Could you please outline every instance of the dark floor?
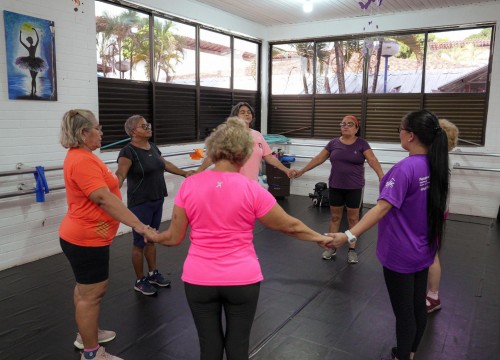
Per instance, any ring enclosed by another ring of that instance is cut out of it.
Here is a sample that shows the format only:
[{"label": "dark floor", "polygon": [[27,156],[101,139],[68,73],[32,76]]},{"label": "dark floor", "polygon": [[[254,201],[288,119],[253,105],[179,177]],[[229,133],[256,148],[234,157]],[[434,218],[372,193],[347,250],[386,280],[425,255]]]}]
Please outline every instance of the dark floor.
[{"label": "dark floor", "polygon": [[[356,265],[346,264],[346,248],[340,249],[334,261],[321,260],[321,249],[316,245],[295,240],[257,225],[255,232],[255,244],[265,276],[251,338],[251,358],[257,360],[365,360],[388,359],[391,347],[395,345],[394,320],[383,280],[381,267],[375,256],[376,229],[372,229],[361,238],[358,245],[360,262]],[[451,215],[447,225],[447,238],[441,253],[443,272],[441,294],[443,309],[429,316],[428,327],[415,360],[480,360],[500,359],[500,225],[493,219]],[[192,360],[200,358],[196,332],[185,298],[180,276],[189,241],[176,248],[158,248],[159,269],[173,281],[171,289],[160,289],[158,296],[146,297],[133,290],[134,275],[130,260],[131,235],[117,237],[112,247],[110,277],[110,286],[101,306],[101,327],[116,330],[118,337],[106,346],[109,352],[129,360]],[[0,360],[38,359],[77,360],[81,355],[72,347],[76,331],[73,315],[72,295],[74,280],[66,259],[61,254],[0,272]],[[286,210],[319,231],[326,231],[329,219],[328,208],[313,208],[308,197],[292,196],[280,202]]]}]

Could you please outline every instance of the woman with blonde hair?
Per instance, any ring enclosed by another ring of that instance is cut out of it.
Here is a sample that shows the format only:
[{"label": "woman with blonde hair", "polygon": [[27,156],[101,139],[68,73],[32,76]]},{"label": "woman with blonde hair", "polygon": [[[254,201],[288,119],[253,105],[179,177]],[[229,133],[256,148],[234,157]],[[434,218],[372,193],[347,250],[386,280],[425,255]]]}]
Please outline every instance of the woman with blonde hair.
[{"label": "woman with blonde hair", "polygon": [[66,112],[61,122],[60,141],[61,145],[68,149],[63,168],[68,210],[59,228],[60,245],[72,268],[76,281],[74,292],[75,317],[79,331],[73,345],[82,350],[81,360],[91,359],[100,360],[120,360],[120,358],[110,355],[98,344],[114,340],[116,332],[104,330],[98,328],[100,304],[108,286],[110,247],[121,221],[143,235],[147,227],[122,203],[117,176],[92,152],[101,146],[102,129],[93,113],[88,110],[77,109]]},{"label": "woman with blonde hair", "polygon": [[[185,292],[199,336],[201,360],[222,359],[225,350],[228,360],[248,360],[249,339],[258,300],[261,282],[263,278],[258,258],[253,245],[253,230],[257,219],[266,226],[302,240],[320,243],[333,239],[312,230],[299,220],[287,214],[276,202],[273,196],[255,181],[247,178],[239,172],[252,153],[255,144],[244,121],[236,117],[232,117],[218,127],[206,140],[207,154],[215,166],[211,169],[189,177],[182,184],[175,198],[172,218],[169,229],[159,234],[151,231],[144,236],[149,240],[168,246],[177,246],[184,238],[189,224],[191,226],[189,251],[184,264],[182,279],[185,285]],[[225,325],[222,321],[222,310],[225,315]]]}]

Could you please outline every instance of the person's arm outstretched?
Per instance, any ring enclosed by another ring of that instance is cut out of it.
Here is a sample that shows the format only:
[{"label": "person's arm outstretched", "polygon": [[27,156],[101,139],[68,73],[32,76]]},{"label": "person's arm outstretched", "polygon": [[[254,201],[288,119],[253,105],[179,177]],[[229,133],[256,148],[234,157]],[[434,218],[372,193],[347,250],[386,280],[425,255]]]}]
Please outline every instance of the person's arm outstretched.
[{"label": "person's arm outstretched", "polygon": [[380,164],[377,158],[371,149],[367,149],[363,154],[370,167],[374,170],[378,177],[379,178],[379,182],[381,181],[384,174]]},{"label": "person's arm outstretched", "polygon": [[[379,200],[376,205],[365,214],[359,221],[356,225],[349,229],[354,236],[358,238],[364,233],[380,221],[389,211],[392,207],[394,206],[385,200]],[[344,233],[335,233],[331,234],[328,234],[333,236],[334,240],[332,244],[337,248],[343,245],[347,240],[347,235]]]},{"label": "person's arm outstretched", "polygon": [[200,166],[196,171],[196,173],[197,173],[201,172],[205,170],[212,165],[213,165],[213,163],[209,157],[205,157],[205,158]]},{"label": "person's arm outstretched", "polygon": [[94,203],[100,207],[113,218],[118,221],[133,228],[134,230],[142,235],[148,227],[140,221],[123,203],[117,196],[110,192],[109,188],[105,187],[101,187],[90,194],[89,199]]},{"label": "person's arm outstretched", "polygon": [[169,228],[165,231],[159,233],[151,229],[146,232],[145,236],[147,240],[153,242],[158,243],[162,245],[169,246],[176,246],[180,244],[184,238],[189,224],[186,213],[184,209],[174,204],[172,215],[172,217]]},{"label": "person's arm outstretched", "polygon": [[177,166],[170,162],[166,160],[161,156],[160,157],[164,164],[164,170],[168,172],[177,175],[185,177],[187,177],[193,174],[195,172],[193,171],[186,171],[179,168]]},{"label": "person's arm outstretched", "polygon": [[265,156],[264,155],[264,160],[269,164],[276,167],[277,168],[283,172],[290,178],[292,178],[293,170],[290,169],[285,166],[276,158],[270,154]]},{"label": "person's arm outstretched", "polygon": [[34,28],[32,28],[34,31],[36,35],[37,40],[36,41],[36,42],[33,46],[36,48],[38,46],[39,42],[39,36],[37,30]]},{"label": "person's arm outstretched", "polygon": [[326,161],[330,157],[330,153],[326,149],[322,149],[322,151],[312,159],[310,160],[308,164],[301,169],[299,170],[295,170],[294,178],[295,177],[299,177],[303,175],[306,172],[320,165]]},{"label": "person's arm outstretched", "polygon": [[126,179],[128,173],[132,165],[132,161],[128,158],[122,156],[118,158],[118,167],[115,173],[119,181],[119,188],[121,188],[125,179]]},{"label": "person's arm outstretched", "polygon": [[280,205],[275,204],[271,210],[266,214],[258,219],[259,221],[266,226],[272,229],[294,237],[300,240],[317,242],[322,244],[333,241],[331,237],[321,234],[311,229],[300,220],[286,213]]},{"label": "person's arm outstretched", "polygon": [[26,48],[26,50],[30,51],[29,50],[28,46],[24,43],[23,44],[22,37],[22,31],[20,30],[19,36],[19,40],[22,46]]}]

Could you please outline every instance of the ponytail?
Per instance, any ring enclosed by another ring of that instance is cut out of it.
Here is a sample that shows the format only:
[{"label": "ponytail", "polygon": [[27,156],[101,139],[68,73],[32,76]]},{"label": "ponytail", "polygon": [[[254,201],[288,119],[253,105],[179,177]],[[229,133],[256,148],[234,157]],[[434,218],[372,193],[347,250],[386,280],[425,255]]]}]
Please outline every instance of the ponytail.
[{"label": "ponytail", "polygon": [[448,143],[447,134],[443,131],[435,114],[426,110],[409,113],[405,116],[404,121],[422,144],[428,147],[428,151],[427,155],[430,172],[430,183],[427,198],[427,217],[428,239],[431,246],[439,248],[443,237],[445,221],[444,217],[449,189],[449,179],[450,175],[449,166]]}]

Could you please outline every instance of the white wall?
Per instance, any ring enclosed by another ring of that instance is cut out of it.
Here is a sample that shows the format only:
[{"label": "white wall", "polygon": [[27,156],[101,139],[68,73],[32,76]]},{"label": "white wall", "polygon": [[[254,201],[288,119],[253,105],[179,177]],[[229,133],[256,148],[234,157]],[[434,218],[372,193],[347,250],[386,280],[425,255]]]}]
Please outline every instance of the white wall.
[{"label": "white wall", "polygon": [[[72,2],[67,0],[1,0],[0,9],[56,21],[56,37],[58,102],[8,100],[3,12],[0,23],[0,172],[15,170],[16,164],[21,162],[28,166],[60,166],[67,151],[59,145],[58,138],[60,120],[64,112],[71,108],[86,108],[98,113],[97,84],[96,78],[94,4],[92,0],[84,1],[78,12],[74,12]],[[34,195],[0,199],[0,270],[60,252],[57,229],[66,209],[64,191],[54,191],[47,195],[45,203],[36,203]],[[268,32],[271,40],[329,35],[350,32],[359,33],[364,20],[337,22],[328,22],[290,27],[265,28],[243,19],[188,1],[169,1],[141,0],[143,4],[183,17],[266,40]],[[463,171],[463,175],[455,173],[452,195],[452,212],[475,215],[494,217],[499,206],[498,173],[478,174]],[[394,17],[391,29],[415,28],[442,24],[444,18],[453,18],[455,23],[496,20],[500,13],[500,6],[466,8],[462,11],[450,10],[428,14]],[[495,101],[490,101],[487,144],[481,151],[500,152],[500,145],[496,142],[500,128],[500,110]],[[315,183],[327,179],[328,166],[324,169],[318,169],[317,173],[313,171],[292,182],[292,193],[308,195]],[[33,175],[17,175],[0,178],[0,193],[16,191],[18,183],[24,183],[29,187],[34,185]],[[263,43],[262,83],[263,89],[263,129],[267,125],[267,43]],[[164,220],[170,217],[173,197],[182,179],[169,174],[165,177],[170,195],[165,205]],[[500,94],[499,54],[495,54],[493,79],[490,99],[498,99]],[[373,203],[376,196],[376,182],[372,170],[367,170],[368,180],[365,202]],[[161,148],[164,153],[176,152],[201,147],[201,144],[186,144]],[[497,160],[495,165],[488,159],[458,158],[462,164],[473,165],[473,161],[480,161],[480,166],[500,167]],[[320,148],[290,147],[287,152],[314,155]],[[167,159],[180,166],[197,164],[186,155]],[[48,184],[53,186],[61,183],[61,172],[47,172]],[[381,160],[396,161],[403,153],[381,153],[376,153]],[[117,152],[96,153],[104,160],[115,160]],[[379,18],[380,23],[387,22],[392,18]],[[121,227],[119,231],[128,231],[127,227]],[[480,10],[480,14],[473,14],[476,8]],[[314,141],[323,146],[325,141]],[[382,144],[371,144],[375,146],[389,146]],[[382,26],[379,30],[390,30]]]},{"label": "white wall", "polygon": [[[488,5],[479,5],[447,8],[442,10],[422,11],[404,15],[377,16],[335,21],[326,21],[310,24],[270,27],[268,31],[267,41],[310,38],[337,35],[366,33],[369,37],[369,31],[363,31],[363,28],[373,31],[377,24],[381,32],[397,30],[414,29],[486,22],[500,23],[500,4],[496,2]],[[462,170],[452,170],[450,211],[455,213],[495,218],[499,209],[500,201],[500,173]],[[500,37],[497,33],[494,48],[493,66],[492,71],[485,146],[480,148],[459,147],[458,150],[466,152],[500,153],[500,104],[496,99],[500,99]],[[302,195],[312,192],[315,182],[327,180],[330,168],[329,163],[324,163],[321,168],[314,170],[300,178],[292,181],[291,193]],[[458,163],[463,166],[479,167],[500,169],[500,158],[459,155],[453,154],[450,159],[452,164]],[[366,170],[367,180],[364,197],[365,203],[376,203],[378,191],[376,177],[368,166]],[[406,155],[402,152],[374,151],[380,161],[394,162]],[[289,153],[309,156],[313,156],[319,152],[321,148],[291,146],[287,149]],[[399,145],[391,145],[380,143],[370,143],[373,148],[399,148]],[[327,141],[315,141],[292,139],[293,142],[303,142],[325,145]],[[298,160],[294,166],[300,168],[306,164],[308,160]],[[383,165],[385,172],[391,165]],[[368,25],[368,21],[373,21],[372,25]]]},{"label": "white wall", "polygon": [[[72,2],[68,0],[1,0],[0,6],[0,172],[16,170],[16,163],[22,163],[29,167],[40,166],[61,166],[66,152],[58,142],[60,120],[64,112],[72,108],[87,108],[98,114],[98,105],[95,45],[95,13],[93,0],[84,1],[76,13]],[[10,11],[54,21],[56,30],[57,80],[58,102],[8,100],[3,10]],[[0,270],[20,264],[59,253],[58,226],[66,211],[65,192],[60,190],[46,194],[46,203],[36,203],[34,195],[0,199]],[[261,38],[266,28],[214,9],[187,1],[172,1],[164,2],[143,0],[144,5],[207,24],[215,24],[220,28],[240,32],[256,38]],[[16,191],[18,183],[25,183],[28,188],[35,186],[33,174],[0,177],[0,193]],[[167,174],[166,178],[169,194],[164,209],[164,220],[170,218],[173,198],[183,178]],[[204,146],[200,144],[187,144],[160,148],[163,153],[187,151]],[[200,163],[190,159],[188,155],[166,158],[180,167]],[[61,171],[46,173],[50,187],[62,184]],[[117,152],[95,152],[104,160],[116,160]],[[127,227],[121,226],[119,232],[130,231]],[[110,168],[115,169],[114,163]]]}]

